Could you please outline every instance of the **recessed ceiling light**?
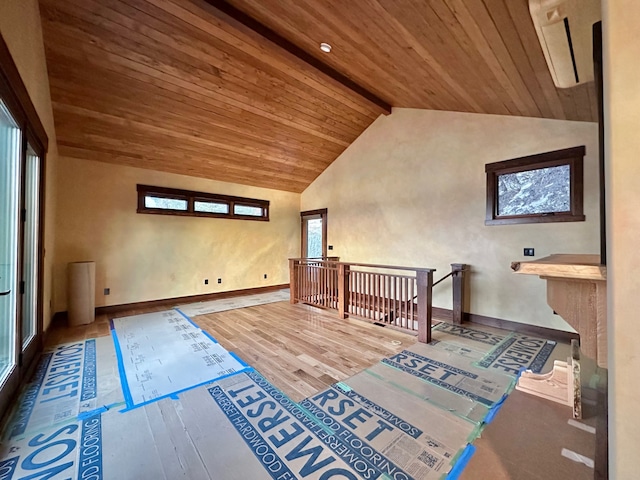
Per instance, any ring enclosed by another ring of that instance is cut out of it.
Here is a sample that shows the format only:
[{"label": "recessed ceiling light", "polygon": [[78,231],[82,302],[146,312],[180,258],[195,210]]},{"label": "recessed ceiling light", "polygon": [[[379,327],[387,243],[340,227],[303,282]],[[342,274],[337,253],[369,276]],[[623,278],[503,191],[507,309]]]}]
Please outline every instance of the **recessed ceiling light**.
[{"label": "recessed ceiling light", "polygon": [[331,46],[330,44],[324,42],[320,44],[320,48],[323,52],[327,53],[331,52],[332,47]]}]

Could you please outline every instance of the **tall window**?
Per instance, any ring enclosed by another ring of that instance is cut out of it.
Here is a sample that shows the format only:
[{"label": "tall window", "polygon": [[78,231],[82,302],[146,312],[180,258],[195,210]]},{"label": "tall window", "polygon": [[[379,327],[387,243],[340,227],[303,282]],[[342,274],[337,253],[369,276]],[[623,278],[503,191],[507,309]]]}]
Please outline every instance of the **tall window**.
[{"label": "tall window", "polygon": [[6,45],[0,35],[0,417],[4,412],[5,408],[41,347],[42,331],[42,258],[43,174],[46,148],[48,144],[47,136]]},{"label": "tall window", "polygon": [[15,365],[15,348],[18,288],[18,236],[19,172],[21,156],[21,132],[16,121],[8,110],[4,102],[0,101],[0,383],[4,382]]}]

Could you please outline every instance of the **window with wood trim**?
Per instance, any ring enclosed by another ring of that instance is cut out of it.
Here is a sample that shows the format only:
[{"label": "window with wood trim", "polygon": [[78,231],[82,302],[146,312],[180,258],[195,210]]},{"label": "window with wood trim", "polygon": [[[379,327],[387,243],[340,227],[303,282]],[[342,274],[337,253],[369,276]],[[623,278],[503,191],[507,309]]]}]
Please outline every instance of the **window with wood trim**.
[{"label": "window with wood trim", "polygon": [[256,199],[177,189],[137,184],[138,200],[137,213],[221,218],[263,221],[269,221],[269,201]]},{"label": "window with wood trim", "polygon": [[585,146],[580,146],[567,149],[553,151],[489,164],[485,166],[487,185],[486,225],[495,225],[523,223],[568,222],[586,220],[583,211],[583,160],[585,153]]}]

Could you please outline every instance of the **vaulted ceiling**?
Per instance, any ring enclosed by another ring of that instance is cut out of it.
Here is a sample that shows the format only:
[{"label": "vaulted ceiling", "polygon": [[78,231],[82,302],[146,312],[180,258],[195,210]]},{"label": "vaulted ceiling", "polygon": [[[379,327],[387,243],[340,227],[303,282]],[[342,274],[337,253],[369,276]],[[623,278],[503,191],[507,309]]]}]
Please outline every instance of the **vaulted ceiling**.
[{"label": "vaulted ceiling", "polygon": [[[596,121],[596,103],[593,82],[566,90],[554,86],[524,0],[205,0],[40,0],[40,4],[59,151],[61,155],[271,188],[301,192],[389,106],[591,121]],[[319,51],[320,41],[333,45],[330,55]]]}]

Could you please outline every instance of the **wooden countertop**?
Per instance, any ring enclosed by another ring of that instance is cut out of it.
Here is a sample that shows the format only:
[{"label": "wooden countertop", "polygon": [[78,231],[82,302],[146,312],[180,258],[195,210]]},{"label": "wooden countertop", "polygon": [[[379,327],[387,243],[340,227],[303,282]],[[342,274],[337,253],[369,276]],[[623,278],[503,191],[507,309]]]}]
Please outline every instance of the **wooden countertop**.
[{"label": "wooden countertop", "polygon": [[556,254],[536,260],[523,262],[512,262],[511,267],[514,273],[538,275],[542,277],[552,277],[576,279],[606,281],[606,266],[600,264],[600,256],[595,254]]}]

